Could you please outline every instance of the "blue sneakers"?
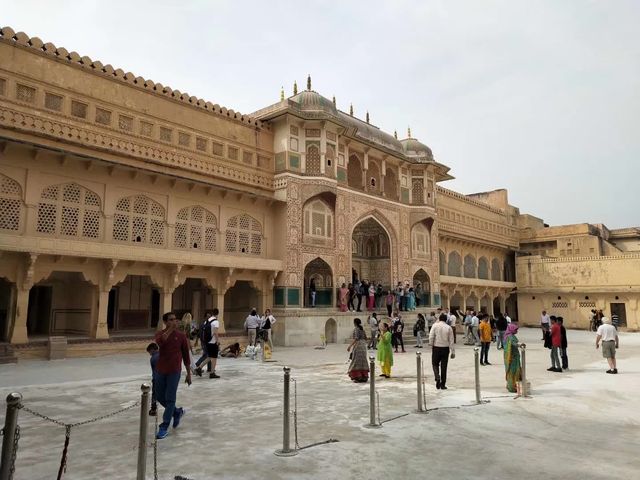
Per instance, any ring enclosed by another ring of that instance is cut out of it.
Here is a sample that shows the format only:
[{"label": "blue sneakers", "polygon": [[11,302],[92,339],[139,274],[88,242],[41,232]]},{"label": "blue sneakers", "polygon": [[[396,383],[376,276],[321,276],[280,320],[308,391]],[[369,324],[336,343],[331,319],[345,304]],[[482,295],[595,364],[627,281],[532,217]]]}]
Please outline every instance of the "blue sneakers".
[{"label": "blue sneakers", "polygon": [[158,439],[163,439],[167,437],[168,435],[168,429],[164,427],[159,427],[156,437]]},{"label": "blue sneakers", "polygon": [[174,412],[173,419],[173,427],[174,429],[178,427],[182,418],[186,412],[184,408],[179,408]]}]

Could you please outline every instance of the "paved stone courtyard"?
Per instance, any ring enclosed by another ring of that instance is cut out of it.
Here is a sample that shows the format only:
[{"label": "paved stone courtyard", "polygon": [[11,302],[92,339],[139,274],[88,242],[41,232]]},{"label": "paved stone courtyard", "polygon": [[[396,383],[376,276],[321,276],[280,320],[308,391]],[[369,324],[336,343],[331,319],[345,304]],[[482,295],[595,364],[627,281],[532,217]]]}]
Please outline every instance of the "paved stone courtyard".
[{"label": "paved stone courtyard", "polygon": [[[330,345],[325,351],[308,348],[277,348],[272,364],[245,359],[221,359],[219,370],[222,379],[195,378],[192,387],[180,386],[178,402],[188,410],[181,426],[158,444],[158,478],[173,479],[177,474],[195,480],[215,478],[236,479],[368,479],[421,478],[618,479],[636,479],[640,466],[636,448],[640,439],[637,400],[640,389],[640,334],[621,334],[618,375],[605,375],[606,363],[594,346],[594,333],[569,330],[569,371],[561,374],[547,372],[549,352],[541,346],[539,330],[523,329],[518,337],[528,345],[528,371],[533,396],[529,399],[515,399],[504,388],[504,369],[499,352],[492,346],[489,359],[494,365],[481,368],[482,395],[489,403],[473,407],[473,348],[459,344],[456,359],[450,362],[448,391],[439,391],[434,388],[428,348],[423,349],[427,376],[427,406],[434,411],[421,415],[411,413],[416,409],[415,348],[396,356],[392,379],[378,381],[382,420],[406,414],[373,431],[362,427],[368,420],[368,384],[352,384],[346,375],[346,345]],[[127,406],[139,398],[140,384],[148,379],[148,356],[143,353],[105,357],[54,361],[23,361],[16,365],[0,365],[0,382],[3,399],[10,391],[21,391],[26,406],[67,423],[77,422]],[[72,430],[66,479],[135,478],[139,407],[113,418]],[[21,436],[15,478],[28,480],[56,478],[64,440],[64,428],[45,422],[24,412],[20,413]],[[311,447],[290,458],[279,458],[272,453],[282,445],[282,365],[290,365],[293,378],[297,379],[298,441],[301,447],[333,438],[340,442]],[[148,478],[153,478],[153,450],[149,449]]]}]

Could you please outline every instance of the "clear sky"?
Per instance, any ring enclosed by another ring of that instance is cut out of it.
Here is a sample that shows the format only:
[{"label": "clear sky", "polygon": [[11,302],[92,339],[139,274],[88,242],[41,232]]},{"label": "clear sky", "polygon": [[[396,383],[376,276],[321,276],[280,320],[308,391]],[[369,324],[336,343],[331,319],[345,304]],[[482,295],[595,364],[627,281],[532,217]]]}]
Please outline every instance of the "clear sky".
[{"label": "clear sky", "polygon": [[340,109],[347,111],[351,102],[357,116],[364,118],[367,109],[374,124],[403,138],[409,125],[414,136],[431,147],[437,160],[451,167],[455,180],[442,184],[463,194],[507,187],[511,203],[551,224],[587,222],[604,223],[611,228],[640,225],[640,1],[539,0],[305,1],[88,1],[22,1],[3,4],[0,22],[15,29],[190,94],[247,114],[279,100],[281,85],[290,96],[294,79],[304,89],[308,72],[312,75],[313,89],[328,97],[335,95]]}]

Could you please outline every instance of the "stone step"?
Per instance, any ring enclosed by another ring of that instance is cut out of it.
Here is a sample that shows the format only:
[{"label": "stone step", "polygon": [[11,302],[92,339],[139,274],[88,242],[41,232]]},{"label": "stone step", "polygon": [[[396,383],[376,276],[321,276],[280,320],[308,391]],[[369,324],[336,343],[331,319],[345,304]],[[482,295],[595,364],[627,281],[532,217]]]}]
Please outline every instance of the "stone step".
[{"label": "stone step", "polygon": [[13,348],[10,344],[6,343],[0,343],[0,364],[17,363],[17,357]]}]

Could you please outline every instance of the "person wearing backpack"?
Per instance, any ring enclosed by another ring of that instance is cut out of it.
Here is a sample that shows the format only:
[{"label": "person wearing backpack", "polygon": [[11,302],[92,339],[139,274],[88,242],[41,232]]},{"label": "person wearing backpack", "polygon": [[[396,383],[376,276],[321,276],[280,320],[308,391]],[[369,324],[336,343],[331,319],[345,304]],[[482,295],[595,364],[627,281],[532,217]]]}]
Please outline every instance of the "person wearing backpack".
[{"label": "person wearing backpack", "polygon": [[202,364],[208,360],[208,362],[211,366],[211,373],[209,374],[209,378],[220,378],[216,373],[215,369],[219,352],[219,340],[218,336],[219,322],[217,318],[219,310],[214,307],[212,316],[207,319],[202,325],[200,331],[200,339],[203,350],[203,354],[196,363],[196,368],[195,372],[198,376],[202,376]]}]

